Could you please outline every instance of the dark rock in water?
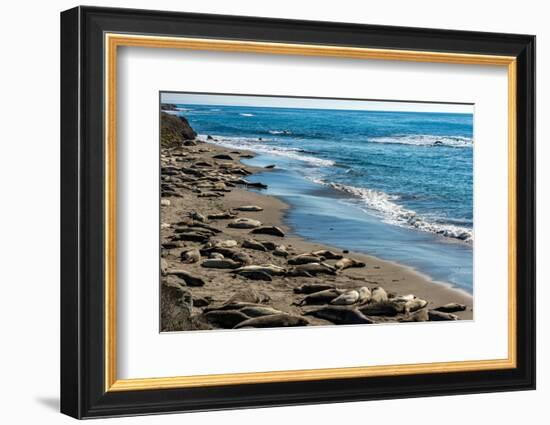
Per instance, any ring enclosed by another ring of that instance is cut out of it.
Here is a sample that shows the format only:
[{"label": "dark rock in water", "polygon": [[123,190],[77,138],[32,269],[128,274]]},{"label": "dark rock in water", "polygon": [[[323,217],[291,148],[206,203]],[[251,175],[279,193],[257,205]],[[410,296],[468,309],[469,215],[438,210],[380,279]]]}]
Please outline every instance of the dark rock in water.
[{"label": "dark rock in water", "polygon": [[183,117],[166,113],[167,112],[161,112],[161,147],[172,147],[181,146],[184,140],[192,140],[196,138],[197,134],[189,124],[189,122]]},{"label": "dark rock in water", "polygon": [[194,286],[196,287],[205,285],[205,281],[201,278],[190,273],[182,269],[177,269],[179,270],[169,270],[167,274],[172,275],[174,275],[184,280],[187,285],[190,286]]},{"label": "dark rock in water", "polygon": [[262,226],[251,231],[251,233],[258,234],[266,234],[280,237],[284,237],[285,235],[284,233],[279,227],[275,226]]},{"label": "dark rock in water", "polygon": [[267,185],[260,182],[248,182],[247,185],[249,187],[264,189],[267,189],[268,187]]},{"label": "dark rock in water", "polygon": [[207,140],[214,140],[214,139],[211,135],[207,135]]},{"label": "dark rock in water", "polygon": [[279,313],[281,314],[276,314],[252,318],[239,323],[233,328],[238,329],[248,327],[255,328],[284,327],[305,326],[309,324],[308,320],[300,316],[297,316],[284,313]]},{"label": "dark rock in water", "polygon": [[227,154],[216,154],[218,155],[214,155],[212,158],[220,160],[234,160],[232,159],[234,158]]},{"label": "dark rock in water", "polygon": [[365,315],[355,308],[340,306],[327,306],[304,313],[310,315],[327,320],[339,325],[346,324],[371,324],[376,323],[375,321],[365,316]]},{"label": "dark rock in water", "polygon": [[241,154],[240,157],[244,159],[250,159],[255,157],[255,155],[251,154]]},{"label": "dark rock in water", "polygon": [[233,328],[240,323],[249,319],[245,314],[235,310],[213,310],[215,311],[210,311],[204,314],[205,319],[209,322],[217,326],[225,329],[229,329]]},{"label": "dark rock in water", "polygon": [[453,314],[434,310],[429,310],[428,312],[429,320],[432,321],[452,321],[459,320],[457,316]]},{"label": "dark rock in water", "polygon": [[263,168],[267,169],[271,169],[275,168],[275,165],[273,164],[269,164],[271,165],[267,165]]},{"label": "dark rock in water", "polygon": [[330,289],[332,289],[336,286],[329,284],[304,284],[302,285],[294,288],[294,293],[301,294],[310,294]]},{"label": "dark rock in water", "polygon": [[449,303],[442,306],[438,307],[432,310],[448,313],[450,313],[457,312],[466,310],[466,306],[462,304],[456,303]]},{"label": "dark rock in water", "polygon": [[435,145],[443,145],[443,142],[439,140],[437,140],[432,144]]}]

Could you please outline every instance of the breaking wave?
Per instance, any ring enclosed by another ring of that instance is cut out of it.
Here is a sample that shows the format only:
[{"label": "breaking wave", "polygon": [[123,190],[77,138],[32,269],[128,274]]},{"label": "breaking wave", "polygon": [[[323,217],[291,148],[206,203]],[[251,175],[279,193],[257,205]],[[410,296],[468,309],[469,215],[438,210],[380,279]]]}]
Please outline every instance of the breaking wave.
[{"label": "breaking wave", "polygon": [[407,209],[395,202],[400,197],[396,195],[390,195],[384,192],[366,188],[355,187],[333,182],[327,182],[323,180],[313,180],[316,182],[335,189],[349,194],[363,201],[366,212],[374,213],[387,223],[404,227],[408,227],[471,243],[473,242],[473,230],[468,228],[453,225],[449,224],[437,223],[428,220],[412,210]]},{"label": "breaking wave", "polygon": [[387,144],[398,144],[422,146],[444,146],[460,148],[467,148],[473,146],[473,141],[471,138],[456,136],[417,135],[394,135],[396,136],[374,137],[367,139],[372,142]]},{"label": "breaking wave", "polygon": [[[209,143],[213,143],[225,147],[233,149],[242,149],[264,154],[283,157],[304,162],[310,165],[321,167],[329,167],[335,165],[335,161],[319,158],[305,154],[305,150],[297,148],[292,148],[270,145],[265,143],[269,139],[262,139],[261,141],[256,138],[234,137],[221,136],[211,135],[215,140],[208,140]],[[206,139],[207,135],[198,135],[202,140]]]}]

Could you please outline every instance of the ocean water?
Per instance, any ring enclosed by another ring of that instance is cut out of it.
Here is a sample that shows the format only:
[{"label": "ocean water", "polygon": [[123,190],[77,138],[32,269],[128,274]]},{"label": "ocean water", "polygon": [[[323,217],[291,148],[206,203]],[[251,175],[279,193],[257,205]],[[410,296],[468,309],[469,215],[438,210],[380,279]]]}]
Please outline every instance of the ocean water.
[{"label": "ocean water", "polygon": [[203,137],[210,135],[216,139],[215,143],[235,149],[246,149],[256,152],[258,156],[246,162],[252,165],[276,164],[276,170],[252,177],[269,185],[265,193],[283,198],[291,206],[286,219],[295,232],[304,237],[336,246],[364,252],[411,266],[435,279],[472,292],[473,194],[473,115],[467,114],[338,110],[202,105],[179,105],[176,113],[186,117],[194,129]]}]

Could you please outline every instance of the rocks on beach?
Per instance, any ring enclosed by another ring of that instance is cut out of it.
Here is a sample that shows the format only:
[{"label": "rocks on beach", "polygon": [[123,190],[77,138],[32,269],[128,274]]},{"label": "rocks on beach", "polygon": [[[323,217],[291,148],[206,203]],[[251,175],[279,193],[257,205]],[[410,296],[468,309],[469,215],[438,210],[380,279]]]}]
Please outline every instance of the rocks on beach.
[{"label": "rocks on beach", "polygon": [[[469,309],[465,304],[456,302],[433,304],[412,294],[400,295],[388,291],[379,283],[380,267],[371,265],[352,253],[307,244],[287,235],[266,197],[246,188],[264,189],[265,183],[247,180],[254,170],[240,163],[239,159],[254,157],[251,153],[228,150],[199,140],[187,121],[176,117],[163,124],[161,138],[161,330],[166,331],[205,329],[234,329],[305,326],[323,324],[368,324],[394,322],[455,321]],[[276,168],[273,163],[265,169]],[[216,141],[210,135],[208,141]]]}]

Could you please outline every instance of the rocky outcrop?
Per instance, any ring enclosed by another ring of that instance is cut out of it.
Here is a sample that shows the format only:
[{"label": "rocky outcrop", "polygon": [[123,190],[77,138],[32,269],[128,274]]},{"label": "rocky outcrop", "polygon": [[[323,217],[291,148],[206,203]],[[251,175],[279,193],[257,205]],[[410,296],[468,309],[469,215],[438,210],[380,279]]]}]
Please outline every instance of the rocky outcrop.
[{"label": "rocky outcrop", "polygon": [[161,147],[174,147],[183,145],[186,140],[192,140],[196,138],[197,134],[190,125],[186,118],[162,112],[161,113]]}]

